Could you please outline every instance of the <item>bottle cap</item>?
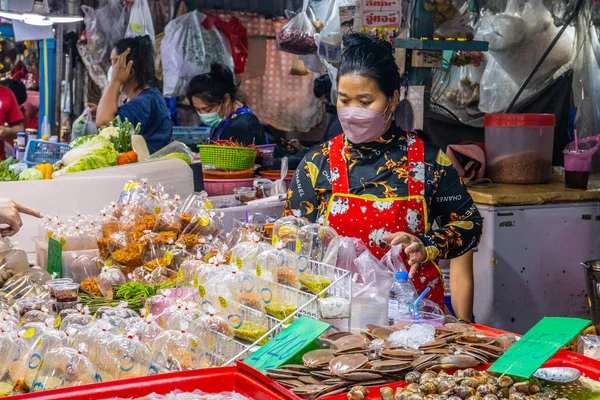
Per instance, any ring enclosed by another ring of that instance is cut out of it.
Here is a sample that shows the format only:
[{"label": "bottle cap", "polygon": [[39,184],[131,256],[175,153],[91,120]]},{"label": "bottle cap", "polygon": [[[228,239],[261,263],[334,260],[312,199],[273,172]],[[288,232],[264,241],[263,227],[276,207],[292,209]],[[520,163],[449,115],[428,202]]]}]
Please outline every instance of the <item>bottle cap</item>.
[{"label": "bottle cap", "polygon": [[396,272],[395,275],[395,279],[398,280],[408,280],[409,275],[408,272]]}]

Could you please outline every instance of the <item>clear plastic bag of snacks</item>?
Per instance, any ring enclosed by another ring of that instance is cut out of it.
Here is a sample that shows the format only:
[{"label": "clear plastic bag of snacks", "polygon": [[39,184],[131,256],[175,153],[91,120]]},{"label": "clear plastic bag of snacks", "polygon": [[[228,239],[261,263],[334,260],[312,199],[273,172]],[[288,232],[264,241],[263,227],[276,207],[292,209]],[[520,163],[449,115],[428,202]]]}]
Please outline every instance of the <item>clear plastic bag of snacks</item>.
[{"label": "clear plastic bag of snacks", "polygon": [[314,37],[317,32],[307,13],[309,4],[309,0],[304,0],[302,11],[294,16],[281,30],[278,34],[276,39],[277,45],[277,49],[286,52],[299,55],[315,54],[317,50],[317,45]]},{"label": "clear plastic bag of snacks", "polygon": [[16,309],[14,310],[18,312],[19,317],[23,317],[27,313],[34,310],[38,311],[42,311],[42,308],[48,301],[41,297],[32,297],[30,298],[22,298],[16,301],[15,304]]},{"label": "clear plastic bag of snacks", "polygon": [[210,305],[216,309],[218,308],[218,292],[216,288],[217,284],[229,273],[227,269],[214,265],[210,264],[203,267],[198,275],[198,285],[197,290],[200,300],[200,306],[204,313],[208,313],[209,307]]},{"label": "clear plastic bag of snacks", "polygon": [[311,260],[334,266],[336,266],[340,243],[339,235],[332,227],[320,224],[310,224],[301,228],[298,232],[297,237],[296,252],[307,257]]},{"label": "clear plastic bag of snacks", "polygon": [[250,236],[248,241],[241,242],[232,248],[232,262],[236,267],[245,271],[255,271],[256,265],[256,260],[258,255],[273,248],[267,243],[260,241],[260,236],[254,231]]},{"label": "clear plastic bag of snacks", "polygon": [[44,363],[46,355],[50,350],[61,347],[69,347],[71,343],[70,338],[62,331],[53,329],[43,332],[32,347],[30,351],[30,356],[27,362],[27,367],[28,369],[25,378],[25,382],[28,387],[32,387],[33,382],[38,371]]},{"label": "clear plastic bag of snacks", "polygon": [[185,261],[181,264],[177,273],[177,287],[182,287],[189,288],[198,286],[198,280],[197,276],[200,272],[203,266],[207,264],[203,261],[196,259],[190,259]]},{"label": "clear plastic bag of snacks", "polygon": [[109,298],[113,298],[113,292],[112,285],[124,285],[127,281],[123,273],[120,268],[116,267],[110,267],[104,266],[101,273],[97,278],[97,284],[101,291],[103,296]]},{"label": "clear plastic bag of snacks", "polygon": [[242,305],[250,308],[260,312],[264,312],[263,306],[261,301],[260,286],[258,279],[255,275],[250,273],[246,273],[242,271],[238,274],[240,274],[241,282],[241,286],[237,295],[236,301]]},{"label": "clear plastic bag of snacks", "polygon": [[261,299],[266,313],[279,320],[284,320],[294,312],[297,310],[298,296],[296,291],[292,289],[266,281],[261,280],[258,285],[261,285]]},{"label": "clear plastic bag of snacks", "polygon": [[100,375],[104,381],[116,379],[124,379],[145,376],[150,365],[150,349],[133,335],[123,336],[118,335],[101,349],[97,367]]},{"label": "clear plastic bag of snacks", "polygon": [[[91,361],[95,365],[97,365],[100,357],[101,349],[103,348],[118,335],[120,335],[119,330],[105,321],[98,321],[98,323],[85,326],[73,335],[73,342],[71,347],[79,351]],[[102,375],[102,371],[98,371],[101,375]],[[104,382],[104,377],[101,376],[101,377]]]},{"label": "clear plastic bag of snacks", "polygon": [[203,367],[201,363],[204,345],[201,341],[199,337],[191,333],[172,330],[167,330],[158,336],[155,340],[153,346],[152,360],[148,375],[167,372],[198,369]]},{"label": "clear plastic bag of snacks", "polygon": [[83,227],[79,223],[75,224],[68,223],[60,226],[54,233],[53,238],[60,241],[63,246],[63,251],[76,251],[92,249],[96,247],[96,242],[95,233],[93,230]]},{"label": "clear plastic bag of snacks", "polygon": [[189,259],[194,258],[191,252],[187,250],[186,246],[178,242],[171,249],[172,257],[173,255],[172,262],[172,266],[180,266],[184,262]]},{"label": "clear plastic bag of snacks", "polygon": [[60,330],[67,332],[72,328],[74,328],[78,330],[88,325],[93,324],[97,322],[96,318],[89,314],[82,311],[70,313],[65,316],[61,319]]},{"label": "clear plastic bag of snacks", "polygon": [[[3,351],[3,359],[7,361],[0,366],[0,370],[6,367],[7,371],[0,378],[0,382],[5,383],[3,391],[7,389],[9,384],[13,386],[15,394],[29,390],[30,386],[26,386],[25,379],[28,368],[26,364],[29,358],[29,352],[31,345],[26,340],[19,336],[12,333],[0,332],[0,347]],[[8,351],[4,352],[5,348]]]},{"label": "clear plastic bag of snacks", "polygon": [[[30,312],[25,313],[21,319],[21,324],[23,325],[29,323],[36,322],[40,322],[46,324],[44,325],[53,326],[56,319],[48,313],[44,306],[42,311],[34,310],[28,311]],[[0,325],[3,330],[3,321]]]},{"label": "clear plastic bag of snacks", "polygon": [[46,355],[45,361],[39,370],[32,385],[31,390],[33,392],[56,389],[63,387],[68,387],[94,383],[98,381],[98,377],[96,373],[96,369],[90,361],[76,350],[71,348],[61,347],[50,350]]},{"label": "clear plastic bag of snacks", "polygon": [[165,329],[181,331],[188,331],[192,322],[204,314],[197,304],[189,303],[182,303],[175,306],[170,307],[163,312],[163,316],[165,320]]},{"label": "clear plastic bag of snacks", "polygon": [[[222,314],[216,312],[211,306],[209,309],[209,313],[202,316],[193,321],[190,327],[190,332],[202,339],[208,338],[207,332],[217,332],[228,337],[233,338],[234,336],[233,328],[227,318]],[[203,342],[208,343],[205,339]]]},{"label": "clear plastic bag of snacks", "polygon": [[158,318],[152,315],[149,315],[134,324],[130,325],[123,333],[127,336],[132,336],[137,337],[138,340],[151,349],[154,341],[160,334],[164,332],[164,329],[158,325]]},{"label": "clear plastic bag of snacks", "polygon": [[177,273],[173,270],[166,267],[159,266],[151,272],[149,278],[148,283],[152,285],[156,285],[175,284],[177,277]]},{"label": "clear plastic bag of snacks", "polygon": [[2,353],[3,361],[0,365],[0,397],[9,396],[12,392],[16,382],[11,379],[9,372],[10,367],[15,360],[19,360],[19,353],[18,355],[19,346],[17,342],[20,340],[13,334],[4,331],[0,331],[0,355]]},{"label": "clear plastic bag of snacks", "polygon": [[287,216],[275,221],[273,228],[272,242],[273,246],[276,246],[278,242],[281,242],[285,248],[293,252],[297,251],[297,236],[299,229],[309,224],[308,220],[304,218],[300,218],[293,216]]},{"label": "clear plastic bag of snacks", "polygon": [[145,306],[146,312],[150,312],[153,315],[157,316],[163,314],[164,310],[170,307],[175,305],[176,301],[173,297],[169,297],[160,293],[156,295],[149,298],[145,300]]},{"label": "clear plastic bag of snacks", "polygon": [[101,321],[106,322],[112,326],[122,331],[131,325],[137,323],[140,319],[139,315],[134,311],[126,307],[125,302],[120,305],[115,307],[102,307],[98,309],[96,313],[96,317]]},{"label": "clear plastic bag of snacks", "polygon": [[124,231],[121,231],[114,234],[109,238],[108,247],[112,259],[120,266],[121,266],[126,274],[131,272],[136,268],[143,265],[143,247],[137,242],[143,235],[136,238],[136,237],[129,233]]},{"label": "clear plastic bag of snacks", "polygon": [[296,268],[297,258],[296,254],[284,248],[282,243],[279,241],[274,249],[261,253],[257,258],[255,271],[257,276],[270,281],[295,288],[298,287],[298,274]]},{"label": "clear plastic bag of snacks", "polygon": [[72,263],[70,268],[72,277],[74,282],[78,283],[82,283],[85,279],[90,278],[95,278],[100,274],[103,263],[100,257],[95,255],[89,255],[85,254],[83,255],[74,255],[74,259]]},{"label": "clear plastic bag of snacks", "polygon": [[161,267],[166,268],[172,265],[173,258],[173,254],[170,249],[162,239],[160,234],[153,233],[149,233],[140,238],[140,245],[142,245],[143,253],[142,259],[144,268],[148,271],[153,271],[157,268]]},{"label": "clear plastic bag of snacks", "polygon": [[154,225],[153,231],[159,233],[164,237],[167,244],[174,244],[177,238],[181,232],[181,226],[180,215],[173,211],[169,211],[160,213],[157,217],[155,227]]}]

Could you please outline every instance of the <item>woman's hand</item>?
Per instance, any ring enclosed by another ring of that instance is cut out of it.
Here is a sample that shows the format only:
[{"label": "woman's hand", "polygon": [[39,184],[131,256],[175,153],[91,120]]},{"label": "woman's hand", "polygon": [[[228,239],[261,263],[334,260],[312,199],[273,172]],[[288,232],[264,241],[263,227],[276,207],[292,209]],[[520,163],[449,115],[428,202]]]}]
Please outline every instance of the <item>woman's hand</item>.
[{"label": "woman's hand", "polygon": [[25,207],[9,199],[0,198],[0,225],[6,225],[9,227],[0,227],[0,236],[4,237],[15,235],[23,225],[20,213],[27,214],[39,218],[43,217],[38,211]]},{"label": "woman's hand", "polygon": [[120,85],[125,83],[130,77],[133,65],[133,61],[127,62],[127,57],[130,53],[130,49],[128,49],[121,54],[111,59],[112,68],[111,81],[119,84]]},{"label": "woman's hand", "polygon": [[426,259],[426,251],[423,242],[415,236],[404,232],[398,232],[393,234],[385,236],[382,239],[393,246],[402,245],[405,253],[407,256],[410,269],[409,274],[409,278],[413,278],[417,270]]},{"label": "woman's hand", "polygon": [[85,107],[90,108],[93,118],[94,117],[96,116],[97,108],[97,104],[93,103],[85,103]]}]

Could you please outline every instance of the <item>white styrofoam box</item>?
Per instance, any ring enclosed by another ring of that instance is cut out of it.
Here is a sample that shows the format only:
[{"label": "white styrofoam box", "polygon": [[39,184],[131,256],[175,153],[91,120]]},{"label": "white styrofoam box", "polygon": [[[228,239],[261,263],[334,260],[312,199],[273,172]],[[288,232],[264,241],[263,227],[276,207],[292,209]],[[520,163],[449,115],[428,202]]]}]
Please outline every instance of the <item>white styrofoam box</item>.
[{"label": "white styrofoam box", "polygon": [[[251,205],[246,205],[221,209],[217,210],[224,214],[223,216],[224,230],[226,233],[231,231],[233,228],[235,220],[245,219],[247,211],[249,215],[259,213],[270,217],[271,215],[279,217],[283,216],[284,206],[284,202],[280,202],[276,202]],[[233,199],[233,195],[228,196],[220,196],[212,197],[210,198],[218,204],[218,199]]]},{"label": "white styrofoam box", "polygon": [[[124,186],[128,180],[147,179],[150,185],[162,184],[171,188],[184,199],[193,192],[193,173],[186,163],[178,159],[167,159],[70,174],[53,180],[33,181],[5,182],[0,183],[0,197],[6,197],[29,207],[37,209],[45,215],[64,217],[72,216],[77,212],[83,214],[98,215],[101,209],[113,201],[117,201]],[[21,247],[29,253],[34,253],[35,247],[32,238],[37,236],[38,228],[40,221],[30,216],[23,216],[23,226],[21,231],[12,239],[19,242]]]},{"label": "white styrofoam box", "polygon": [[478,208],[484,218],[483,235],[477,251],[474,255],[474,315],[477,323],[516,333],[524,333],[545,316],[561,316],[590,318],[583,268],[581,262],[600,258],[600,202],[568,203],[534,206],[495,207],[477,204]]},{"label": "white styrofoam box", "polygon": [[[61,278],[72,278],[71,272],[71,265],[76,257],[84,255],[93,256],[97,256],[99,253],[98,249],[87,249],[89,250],[69,251],[62,252],[62,273]],[[35,237],[34,241],[36,248],[36,264],[44,270],[47,270],[48,252],[48,241],[43,238]]]}]

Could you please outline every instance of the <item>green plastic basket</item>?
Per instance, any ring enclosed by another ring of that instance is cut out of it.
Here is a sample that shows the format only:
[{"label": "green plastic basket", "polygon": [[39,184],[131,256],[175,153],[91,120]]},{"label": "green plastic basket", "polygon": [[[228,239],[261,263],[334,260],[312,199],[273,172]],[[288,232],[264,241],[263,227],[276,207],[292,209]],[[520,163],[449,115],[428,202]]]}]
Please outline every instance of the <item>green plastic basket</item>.
[{"label": "green plastic basket", "polygon": [[231,171],[248,170],[253,168],[258,150],[254,148],[249,148],[229,146],[207,145],[198,145],[201,161],[203,165],[212,166]]}]

